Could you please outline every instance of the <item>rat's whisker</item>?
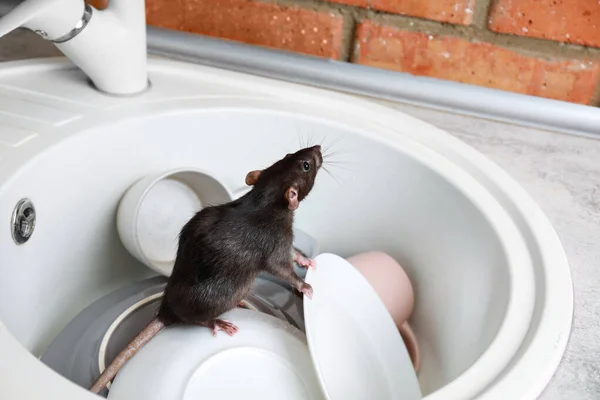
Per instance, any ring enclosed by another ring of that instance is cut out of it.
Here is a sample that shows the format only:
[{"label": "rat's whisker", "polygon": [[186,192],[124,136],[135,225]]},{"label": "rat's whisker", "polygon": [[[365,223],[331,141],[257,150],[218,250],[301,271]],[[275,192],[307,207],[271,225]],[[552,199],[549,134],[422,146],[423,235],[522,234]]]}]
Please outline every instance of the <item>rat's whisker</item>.
[{"label": "rat's whisker", "polygon": [[330,176],[331,176],[332,179],[338,183],[338,185],[343,186],[339,180],[324,166],[322,166],[323,170]]},{"label": "rat's whisker", "polygon": [[330,167],[337,168],[337,169],[349,172],[354,172],[355,170],[344,166],[327,163],[323,163],[328,167]]},{"label": "rat's whisker", "polygon": [[309,147],[309,142],[310,144],[309,137],[309,132],[304,129],[303,128],[304,143],[303,147],[305,148]]},{"label": "rat's whisker", "polygon": [[324,150],[323,153],[327,153],[330,149],[342,140],[342,137],[337,137],[329,144],[327,146]]},{"label": "rat's whisker", "polygon": [[344,155],[352,153],[352,151],[351,150],[347,150],[341,149],[343,150],[336,150],[338,151],[328,153],[323,156],[325,158],[331,158],[329,157]]},{"label": "rat's whisker", "polygon": [[307,143],[306,147],[309,147],[313,141],[312,138],[312,133],[310,125],[307,125]]},{"label": "rat's whisker", "polygon": [[333,159],[331,155],[326,156],[328,157],[323,156],[323,159],[326,160],[327,163],[344,164],[354,164],[357,162],[353,160],[335,159]]},{"label": "rat's whisker", "polygon": [[342,136],[338,136],[336,137],[335,137],[329,145],[329,147],[331,147],[335,145],[340,142],[343,138]]}]

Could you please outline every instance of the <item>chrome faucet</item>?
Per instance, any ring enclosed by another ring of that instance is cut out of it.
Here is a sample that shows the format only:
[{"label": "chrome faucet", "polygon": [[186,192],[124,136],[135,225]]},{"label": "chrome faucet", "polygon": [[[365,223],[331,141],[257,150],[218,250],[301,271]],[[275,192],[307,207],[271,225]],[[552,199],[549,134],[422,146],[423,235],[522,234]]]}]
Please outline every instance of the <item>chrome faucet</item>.
[{"label": "chrome faucet", "polygon": [[0,19],[0,37],[20,27],[28,28],[46,40],[53,42],[57,48],[86,74],[98,90],[113,95],[133,95],[144,91],[148,85],[147,66],[145,0],[111,0],[106,10],[98,10],[80,0],[25,0]]}]

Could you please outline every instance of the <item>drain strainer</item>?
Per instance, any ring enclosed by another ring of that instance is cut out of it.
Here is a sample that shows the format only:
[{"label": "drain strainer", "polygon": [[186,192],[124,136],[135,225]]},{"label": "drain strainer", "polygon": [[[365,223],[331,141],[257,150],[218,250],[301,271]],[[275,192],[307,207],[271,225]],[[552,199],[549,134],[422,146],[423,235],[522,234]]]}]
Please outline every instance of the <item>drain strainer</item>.
[{"label": "drain strainer", "polygon": [[33,233],[35,227],[36,217],[35,208],[31,200],[25,198],[18,202],[14,209],[11,221],[11,231],[13,239],[17,244],[22,244],[28,241]]}]

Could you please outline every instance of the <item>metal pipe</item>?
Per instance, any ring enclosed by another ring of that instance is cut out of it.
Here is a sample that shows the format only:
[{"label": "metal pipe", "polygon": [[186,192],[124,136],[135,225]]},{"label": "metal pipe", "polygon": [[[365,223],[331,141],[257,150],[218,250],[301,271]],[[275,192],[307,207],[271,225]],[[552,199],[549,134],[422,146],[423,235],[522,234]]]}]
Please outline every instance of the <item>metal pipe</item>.
[{"label": "metal pipe", "polygon": [[183,32],[152,27],[148,27],[147,36],[149,53],[210,66],[303,84],[441,110],[571,134],[600,137],[600,108],[508,92],[499,90],[424,77],[416,77],[408,74],[266,48],[229,41]]}]

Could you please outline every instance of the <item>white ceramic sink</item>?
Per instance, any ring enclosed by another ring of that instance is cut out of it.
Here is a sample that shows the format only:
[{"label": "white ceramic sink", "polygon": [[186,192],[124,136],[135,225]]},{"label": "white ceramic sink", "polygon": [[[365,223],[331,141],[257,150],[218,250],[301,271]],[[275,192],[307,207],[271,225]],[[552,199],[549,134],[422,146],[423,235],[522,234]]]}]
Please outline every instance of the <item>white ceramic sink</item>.
[{"label": "white ceramic sink", "polygon": [[[297,211],[297,227],[317,238],[323,251],[345,256],[376,248],[390,253],[404,266],[415,286],[416,306],[411,322],[423,351],[419,381],[426,400],[509,399],[534,399],[548,382],[563,353],[569,335],[572,313],[572,290],[569,267],[557,235],[537,205],[510,177],[479,153],[439,129],[394,110],[348,96],[237,73],[157,59],[149,60],[150,90],[140,97],[121,98],[102,95],[90,87],[83,73],[63,59],[9,63],[0,68],[0,220],[0,308],[0,399],[42,398],[92,399],[93,394],[61,377],[36,359],[59,331],[86,306],[115,289],[153,275],[124,250],[116,232],[115,215],[120,197],[133,182],[147,174],[180,167],[196,167],[212,173],[234,191],[242,188],[247,171],[266,166],[307,141],[329,144],[337,164],[329,166],[334,178],[322,171],[310,196]],[[16,245],[9,229],[14,206],[23,198],[31,199],[36,208],[36,227],[28,242]]]}]

